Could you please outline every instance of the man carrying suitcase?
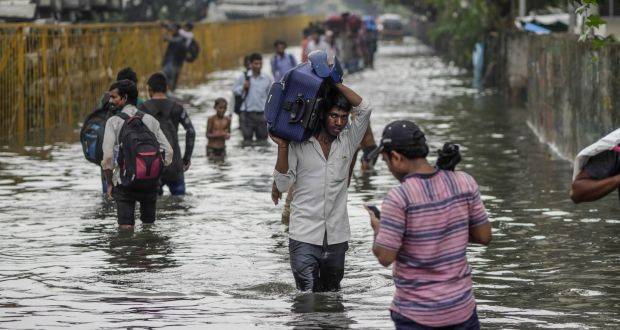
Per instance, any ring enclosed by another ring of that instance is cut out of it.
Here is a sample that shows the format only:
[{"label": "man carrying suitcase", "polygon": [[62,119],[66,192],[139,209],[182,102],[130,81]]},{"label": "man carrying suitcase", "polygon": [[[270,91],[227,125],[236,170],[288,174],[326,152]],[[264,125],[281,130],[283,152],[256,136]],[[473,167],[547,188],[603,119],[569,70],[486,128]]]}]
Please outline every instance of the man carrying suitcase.
[{"label": "man carrying suitcase", "polygon": [[[305,142],[290,142],[271,135],[272,140],[278,145],[278,156],[274,173],[275,185],[280,193],[287,191],[291,186],[295,191],[291,206],[291,219],[289,227],[289,249],[291,265],[297,288],[303,291],[338,291],[344,274],[345,253],[348,249],[350,234],[347,210],[347,189],[350,164],[368,126],[371,110],[369,104],[356,93],[339,82],[335,87],[334,93],[330,93],[321,116],[321,128]],[[347,125],[350,113],[356,114],[348,128]],[[272,194],[274,203],[278,203],[278,196]]]}]

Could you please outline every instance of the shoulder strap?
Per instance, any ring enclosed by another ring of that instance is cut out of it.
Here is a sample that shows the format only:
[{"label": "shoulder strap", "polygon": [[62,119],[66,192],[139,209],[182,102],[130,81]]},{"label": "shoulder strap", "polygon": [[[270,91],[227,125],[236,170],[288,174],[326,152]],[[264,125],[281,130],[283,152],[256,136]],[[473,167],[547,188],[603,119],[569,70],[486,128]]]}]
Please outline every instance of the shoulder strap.
[{"label": "shoulder strap", "polygon": [[[116,114],[125,121],[126,121],[132,117],[125,113],[124,112],[120,112],[120,113]],[[134,116],[133,117],[138,117],[141,119],[144,117],[145,113],[139,110],[138,110]]]},{"label": "shoulder strap", "polygon": [[123,112],[121,112],[116,115],[121,118],[125,121],[127,121],[130,117],[130,116]]}]

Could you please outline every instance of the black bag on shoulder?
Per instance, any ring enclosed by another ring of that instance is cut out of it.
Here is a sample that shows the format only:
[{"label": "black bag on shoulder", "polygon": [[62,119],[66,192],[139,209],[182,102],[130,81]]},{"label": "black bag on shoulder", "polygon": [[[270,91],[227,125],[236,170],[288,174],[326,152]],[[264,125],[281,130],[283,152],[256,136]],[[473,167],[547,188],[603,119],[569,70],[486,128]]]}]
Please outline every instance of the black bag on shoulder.
[{"label": "black bag on shoulder", "polygon": [[189,45],[186,49],[186,61],[190,63],[194,62],[197,58],[200,52],[200,47],[196,41],[195,39],[192,39]]},{"label": "black bag on shoulder", "polygon": [[[246,96],[244,92],[244,95],[240,95],[234,94],[234,99],[233,110],[235,114],[239,115],[241,112],[241,108],[244,102],[247,95]],[[249,76],[249,69],[244,72],[245,81],[249,81],[250,77]]]},{"label": "black bag on shoulder", "polygon": [[130,116],[123,112],[117,115],[125,121],[119,133],[119,149],[118,162],[120,169],[120,174],[121,184],[125,187],[133,189],[154,189],[158,186],[160,177],[163,167],[163,160],[159,143],[154,133],[144,124],[143,119],[144,113],[139,110],[134,116]]}]

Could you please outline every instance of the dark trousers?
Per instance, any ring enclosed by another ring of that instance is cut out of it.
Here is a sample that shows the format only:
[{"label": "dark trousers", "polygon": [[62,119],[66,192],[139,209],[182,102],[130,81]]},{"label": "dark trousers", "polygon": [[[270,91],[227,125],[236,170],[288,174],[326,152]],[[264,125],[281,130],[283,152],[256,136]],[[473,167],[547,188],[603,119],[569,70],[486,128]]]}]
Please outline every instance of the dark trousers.
[{"label": "dark trousers", "polygon": [[116,201],[118,222],[119,225],[135,225],[135,212],[136,202],[140,202],[140,220],[144,223],[154,223],[156,216],[156,211],[157,189],[148,192],[131,190],[121,186],[115,186],[113,189],[113,196]]},{"label": "dark trousers", "polygon": [[174,91],[176,88],[177,83],[182,66],[176,64],[172,62],[169,62],[164,64],[162,71],[166,77],[167,79],[167,83],[170,90],[170,91]]},{"label": "dark trousers", "polygon": [[315,292],[336,291],[340,291],[340,283],[343,278],[344,274],[345,254],[348,249],[348,242],[346,242],[330,245],[316,245],[289,239],[289,248],[291,268],[295,279],[297,288],[302,291],[311,291]]},{"label": "dark trousers", "polygon": [[159,195],[163,195],[164,191],[164,186],[168,187],[171,194],[171,195],[176,196],[184,195],[186,190],[185,186],[184,177],[183,173],[182,172],[178,180],[174,181],[168,180],[162,178],[160,181],[160,185],[158,193]]},{"label": "dark trousers", "polygon": [[462,323],[454,325],[442,327],[431,327],[420,324],[396,312],[391,311],[391,317],[394,322],[396,330],[480,330],[480,325],[476,309],[473,313],[469,319]]},{"label": "dark trousers", "polygon": [[103,168],[101,168],[101,179],[103,195],[107,193],[107,187],[108,187]]},{"label": "dark trousers", "polygon": [[225,157],[226,155],[226,147],[219,148],[207,147],[207,157]]},{"label": "dark trousers", "polygon": [[264,112],[252,112],[242,111],[240,114],[240,121],[241,129],[244,141],[252,141],[254,135],[257,141],[267,140],[268,134],[266,121],[264,117]]}]

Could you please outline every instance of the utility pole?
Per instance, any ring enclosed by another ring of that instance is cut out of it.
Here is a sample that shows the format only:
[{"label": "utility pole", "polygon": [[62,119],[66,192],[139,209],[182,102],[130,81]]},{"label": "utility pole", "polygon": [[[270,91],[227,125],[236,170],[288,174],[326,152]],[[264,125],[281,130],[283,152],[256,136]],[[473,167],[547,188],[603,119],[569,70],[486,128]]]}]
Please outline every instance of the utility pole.
[{"label": "utility pole", "polygon": [[519,0],[519,16],[521,17],[526,16],[526,0]]}]

